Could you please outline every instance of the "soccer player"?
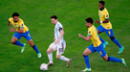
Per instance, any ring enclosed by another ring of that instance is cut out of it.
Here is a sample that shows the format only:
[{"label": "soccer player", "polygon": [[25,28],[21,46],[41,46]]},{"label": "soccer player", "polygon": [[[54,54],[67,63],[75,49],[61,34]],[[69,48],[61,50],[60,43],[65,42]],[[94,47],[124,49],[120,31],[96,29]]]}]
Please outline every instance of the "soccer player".
[{"label": "soccer player", "polygon": [[[98,28],[98,33],[100,33],[105,32],[109,37],[119,48],[118,54],[121,54],[124,50],[124,48],[119,42],[116,38],[112,29],[112,25],[109,18],[109,14],[106,8],[105,7],[105,2],[103,1],[99,1],[99,20],[101,21],[96,21],[96,23],[100,23],[102,25],[98,26],[97,30]],[[101,41],[106,45],[109,43],[107,42],[105,42],[101,37]]]},{"label": "soccer player", "polygon": [[23,53],[25,49],[25,45],[27,44],[24,43],[19,42],[21,41],[17,41],[22,37],[24,37],[28,42],[31,47],[36,51],[38,58],[41,58],[42,56],[39,50],[38,49],[38,48],[34,43],[31,36],[28,28],[24,23],[24,21],[20,18],[18,17],[20,16],[19,13],[15,12],[16,13],[13,13],[11,18],[8,19],[8,26],[10,27],[10,31],[15,33],[13,35],[13,36],[11,40],[12,45],[13,44],[21,47],[21,53]]},{"label": "soccer player", "polygon": [[93,19],[91,18],[86,18],[85,21],[86,19],[86,24],[85,24],[87,28],[88,26],[88,33],[87,37],[82,35],[83,34],[79,34],[79,37],[87,41],[91,40],[92,42],[92,44],[86,48],[84,52],[83,53],[84,58],[86,66],[86,67],[83,71],[83,72],[90,71],[91,71],[91,68],[89,60],[89,56],[88,55],[95,52],[98,52],[103,59],[103,60],[108,61],[121,63],[125,65],[126,65],[125,60],[123,58],[121,59],[114,57],[108,56],[104,48],[103,44],[100,39],[98,35],[98,32],[96,28],[93,24]]},{"label": "soccer player", "polygon": [[55,16],[51,16],[51,23],[55,25],[54,32],[54,42],[50,44],[49,48],[47,50],[48,57],[49,61],[48,65],[51,66],[49,65],[53,65],[53,56],[52,52],[57,51],[56,54],[56,58],[63,61],[67,62],[67,66],[69,66],[71,60],[68,58],[64,56],[63,55],[64,52],[66,47],[66,43],[64,39],[64,30],[62,24],[58,21],[58,17],[54,15]]}]

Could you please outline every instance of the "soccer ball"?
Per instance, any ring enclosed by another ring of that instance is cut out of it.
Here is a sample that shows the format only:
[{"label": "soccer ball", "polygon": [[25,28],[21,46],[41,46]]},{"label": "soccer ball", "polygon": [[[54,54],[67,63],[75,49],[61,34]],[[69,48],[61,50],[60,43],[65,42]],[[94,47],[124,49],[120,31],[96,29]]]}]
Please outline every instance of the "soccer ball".
[{"label": "soccer ball", "polygon": [[42,63],[40,67],[40,70],[44,70],[42,71],[48,70],[48,64]]}]

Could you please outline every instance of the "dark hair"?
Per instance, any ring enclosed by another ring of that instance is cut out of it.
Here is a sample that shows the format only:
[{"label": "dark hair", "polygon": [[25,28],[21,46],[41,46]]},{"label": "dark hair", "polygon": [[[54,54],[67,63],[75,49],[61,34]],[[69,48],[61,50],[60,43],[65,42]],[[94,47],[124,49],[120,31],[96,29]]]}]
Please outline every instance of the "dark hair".
[{"label": "dark hair", "polygon": [[93,23],[93,19],[90,17],[89,17],[84,20],[88,23],[94,24]]},{"label": "dark hair", "polygon": [[51,18],[57,19],[59,18],[55,15],[54,15],[49,18],[53,19]]},{"label": "dark hair", "polygon": [[19,13],[15,12],[12,14],[12,17],[16,16],[20,16]]},{"label": "dark hair", "polygon": [[105,1],[101,1],[103,0],[99,1],[100,4],[105,5]]}]

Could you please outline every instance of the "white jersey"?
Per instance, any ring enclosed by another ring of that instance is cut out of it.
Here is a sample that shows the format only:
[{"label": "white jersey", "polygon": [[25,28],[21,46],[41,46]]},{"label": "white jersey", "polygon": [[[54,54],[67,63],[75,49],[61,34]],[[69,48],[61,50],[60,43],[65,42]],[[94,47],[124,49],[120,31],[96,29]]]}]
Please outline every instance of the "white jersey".
[{"label": "white jersey", "polygon": [[[57,55],[60,55],[64,53],[66,47],[66,43],[63,37],[62,38],[58,44],[54,43],[54,42],[50,44],[49,48],[50,48],[55,51],[57,51]],[[60,36],[60,30],[64,28],[63,27],[61,23],[59,22],[58,21],[55,25],[54,32],[54,36],[55,40],[58,40]]]},{"label": "white jersey", "polygon": [[[63,29],[63,27],[61,23],[59,22],[57,22],[54,29],[54,36],[56,40],[59,39],[60,35],[60,29]],[[62,36],[61,42],[62,41],[64,40]]]}]

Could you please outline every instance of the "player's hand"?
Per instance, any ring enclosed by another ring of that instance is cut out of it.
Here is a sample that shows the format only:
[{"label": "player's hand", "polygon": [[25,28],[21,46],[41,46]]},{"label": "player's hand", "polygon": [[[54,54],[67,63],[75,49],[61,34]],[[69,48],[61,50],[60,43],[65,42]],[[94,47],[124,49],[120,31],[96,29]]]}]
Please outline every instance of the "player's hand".
[{"label": "player's hand", "polygon": [[100,23],[100,21],[96,21],[96,23]]},{"label": "player's hand", "polygon": [[78,35],[81,39],[83,36],[82,34],[78,34]]},{"label": "player's hand", "polygon": [[24,29],[22,28],[21,28],[17,31],[20,33],[24,33]]},{"label": "player's hand", "polygon": [[21,30],[17,31],[20,33],[24,33],[25,32]]},{"label": "player's hand", "polygon": [[53,43],[57,44],[61,41],[59,40],[55,40],[55,42]]},{"label": "player's hand", "polygon": [[10,32],[15,32],[16,31],[15,28],[10,28]]}]

